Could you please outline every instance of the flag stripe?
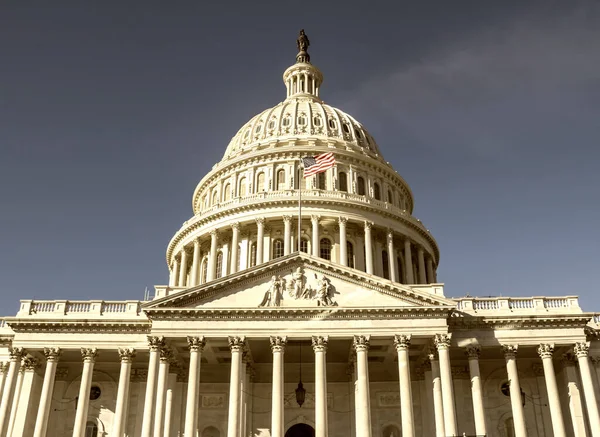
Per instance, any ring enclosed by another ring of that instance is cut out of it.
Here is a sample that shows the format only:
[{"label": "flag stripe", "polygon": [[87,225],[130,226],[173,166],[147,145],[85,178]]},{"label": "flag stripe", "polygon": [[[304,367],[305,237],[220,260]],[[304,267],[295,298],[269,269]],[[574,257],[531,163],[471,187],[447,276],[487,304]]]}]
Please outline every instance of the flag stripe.
[{"label": "flag stripe", "polygon": [[307,157],[303,158],[304,170],[304,174],[303,174],[305,178],[325,171],[329,168],[333,167],[335,163],[335,159],[334,154],[330,152],[312,157]]}]

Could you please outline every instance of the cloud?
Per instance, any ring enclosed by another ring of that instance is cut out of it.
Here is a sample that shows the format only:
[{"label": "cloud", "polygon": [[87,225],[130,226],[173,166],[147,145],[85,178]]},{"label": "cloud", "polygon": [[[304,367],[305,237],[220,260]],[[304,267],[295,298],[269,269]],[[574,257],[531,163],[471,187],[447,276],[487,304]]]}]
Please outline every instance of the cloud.
[{"label": "cloud", "polygon": [[417,62],[399,65],[391,71],[374,77],[362,85],[347,104],[359,118],[389,117],[409,137],[432,148],[453,147],[465,153],[474,153],[485,159],[517,152],[528,144],[557,137],[566,139],[574,128],[578,131],[594,130],[600,113],[600,103],[592,95],[600,92],[600,2],[576,2],[569,9],[552,7],[545,3],[532,9],[525,15],[513,17],[512,22],[467,35],[460,40],[451,42],[428,54]]}]

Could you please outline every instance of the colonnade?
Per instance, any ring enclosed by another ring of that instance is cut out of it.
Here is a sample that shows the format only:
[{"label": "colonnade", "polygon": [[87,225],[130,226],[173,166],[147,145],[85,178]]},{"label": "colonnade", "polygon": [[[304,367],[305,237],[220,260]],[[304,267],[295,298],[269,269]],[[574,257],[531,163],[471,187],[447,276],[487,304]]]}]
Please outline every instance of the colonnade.
[{"label": "colonnade", "polygon": [[[148,336],[149,360],[142,423],[141,437],[169,437],[172,409],[167,390],[170,365],[174,363],[174,354],[163,337]],[[424,376],[431,382],[430,400],[433,405],[436,437],[455,436],[461,435],[457,425],[450,356],[451,334],[435,334],[426,359],[427,369]],[[252,366],[246,360],[247,343],[244,336],[229,336],[228,343],[231,354],[230,388],[228,411],[228,437],[244,437],[247,426],[246,391],[248,369]],[[355,426],[357,436],[368,437],[372,435],[368,354],[370,345],[370,335],[353,335],[352,340],[354,354],[350,372],[355,386]],[[0,366],[2,396],[0,404],[0,427],[1,435],[10,437],[20,396],[23,383],[21,368],[33,370],[32,359],[23,348],[12,348],[8,366]],[[415,428],[409,358],[411,334],[397,334],[392,339],[397,353],[402,437],[415,437]],[[206,342],[203,336],[189,336],[187,340],[190,353],[185,411],[184,436],[194,436],[199,422],[200,376],[201,358]],[[288,339],[283,336],[269,336],[272,355],[272,392],[271,437],[284,437],[284,355]],[[311,342],[315,357],[315,423],[316,437],[328,437],[327,387],[327,363],[328,336],[311,336]],[[554,350],[553,344],[539,344],[537,351],[542,361],[553,433],[555,437],[566,437],[565,425],[552,358]],[[527,430],[516,359],[519,345],[503,345],[509,387],[515,437],[527,437]],[[45,348],[46,364],[33,437],[46,437],[57,365],[61,352],[60,348]],[[578,362],[590,429],[593,437],[600,437],[600,420],[597,400],[588,357],[589,347],[588,343],[576,343],[573,350]],[[111,435],[122,436],[125,431],[132,361],[137,353],[133,348],[118,348],[118,354],[121,362],[114,419]],[[72,437],[84,437],[89,405],[89,395],[98,351],[94,348],[81,348],[83,367]],[[475,429],[477,435],[487,435],[487,428],[479,366],[480,346],[470,345],[465,348],[469,365]]]},{"label": "colonnade", "polygon": [[[371,221],[350,221],[345,217],[327,217],[311,214],[309,232],[303,233],[302,238],[310,237],[310,253],[316,257],[323,257],[321,250],[321,238],[327,238],[331,243],[331,247],[336,249],[331,255],[332,261],[404,284],[427,284],[436,282],[435,262],[433,255],[427,252],[425,248],[391,228],[376,228]],[[276,256],[272,247],[276,240],[283,240],[283,250],[279,255],[287,255],[298,249],[297,226],[294,233],[294,225],[297,221],[297,216],[284,215],[280,221],[274,219],[268,221],[263,217],[244,223],[236,222],[224,228],[211,230],[209,240],[197,238],[173,256],[169,282],[169,286],[188,287],[196,286],[215,279],[268,261]],[[283,236],[274,236],[271,229],[283,227]],[[351,223],[353,231],[360,230],[349,236],[348,227]],[[221,262],[216,261],[220,255]]]}]

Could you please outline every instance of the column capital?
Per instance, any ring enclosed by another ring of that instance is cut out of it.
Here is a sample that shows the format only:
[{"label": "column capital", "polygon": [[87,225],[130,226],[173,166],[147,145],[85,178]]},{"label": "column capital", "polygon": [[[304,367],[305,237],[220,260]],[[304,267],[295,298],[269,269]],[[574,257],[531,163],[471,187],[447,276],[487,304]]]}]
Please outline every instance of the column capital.
[{"label": "column capital", "polygon": [[468,359],[479,359],[481,351],[481,349],[479,345],[467,345],[465,349],[465,354],[467,355]]},{"label": "column capital", "polygon": [[424,254],[424,249],[421,245],[417,245],[417,251],[418,255],[420,255]]},{"label": "column capital", "polygon": [[56,362],[58,361],[60,356],[62,353],[61,349],[58,347],[54,347],[48,348],[50,347],[46,347],[42,350],[45,356],[47,361],[51,361]]},{"label": "column capital", "polygon": [[219,233],[218,229],[215,228],[215,229],[210,230],[209,233],[211,236],[211,238],[217,238]]},{"label": "column capital", "polygon": [[328,336],[312,336],[311,341],[311,342],[314,352],[326,352],[328,344]]},{"label": "column capital", "polygon": [[165,347],[160,348],[160,362],[165,363],[169,363],[173,361],[174,355],[173,350],[170,348],[165,346]]},{"label": "column capital", "polygon": [[231,350],[231,352],[242,352],[244,349],[246,345],[246,341],[244,336],[229,336],[228,339],[228,343]]},{"label": "column capital", "polygon": [[410,249],[411,241],[408,237],[405,237],[404,240],[404,244],[406,248],[408,246]]},{"label": "column capital", "polygon": [[284,223],[288,223],[291,224],[293,219],[294,218],[290,215],[283,215],[283,219]]},{"label": "column capital", "polygon": [[365,221],[364,224],[365,231],[366,230],[371,230],[372,226],[373,228],[374,223],[369,221]]},{"label": "column capital", "polygon": [[232,230],[237,231],[239,231],[241,226],[240,222],[235,222],[231,224],[231,226]]},{"label": "column capital", "polygon": [[403,350],[408,350],[410,345],[412,335],[411,337],[410,333],[409,335],[395,335],[393,341],[397,351],[399,352]]},{"label": "column capital", "polygon": [[9,347],[10,361],[13,362],[19,362],[25,353],[25,349],[22,347]]},{"label": "column capital", "polygon": [[442,334],[435,334],[433,341],[438,350],[450,349],[452,334],[450,333],[444,333]]},{"label": "column capital", "polygon": [[354,335],[353,338],[353,345],[355,349],[357,352],[364,351],[364,352],[368,351],[368,350],[370,346],[370,335]]},{"label": "column capital", "polygon": [[255,219],[255,220],[257,224],[257,225],[262,226],[265,224],[265,218],[263,217],[259,217]]},{"label": "column capital", "polygon": [[348,220],[348,218],[343,216],[340,216],[338,219],[338,224],[341,226],[346,224]]},{"label": "column capital", "polygon": [[579,342],[577,343],[576,343],[573,350],[577,358],[584,358],[588,357],[589,349],[589,343],[585,342]]},{"label": "column capital", "polygon": [[540,344],[537,349],[537,352],[541,359],[549,358],[553,358],[552,357],[554,350],[554,344]]},{"label": "column capital", "polygon": [[97,348],[93,347],[95,348],[81,348],[81,352],[82,358],[84,363],[94,363],[98,355]]},{"label": "column capital", "polygon": [[206,343],[205,338],[204,336],[188,336],[187,339],[188,346],[190,350],[190,352],[203,352]]},{"label": "column capital", "polygon": [[287,337],[285,336],[270,336],[270,343],[271,349],[273,353],[278,352],[284,352],[286,344],[287,344]]},{"label": "column capital", "polygon": [[136,351],[133,347],[129,347],[127,348],[118,348],[118,352],[120,359],[121,363],[131,363],[136,355]]},{"label": "column capital", "polygon": [[163,347],[165,346],[165,340],[163,336],[147,336],[148,344],[150,351],[157,351]]},{"label": "column capital", "polygon": [[21,366],[20,370],[24,372],[25,371],[34,371],[39,365],[39,361],[35,358],[29,355],[24,355],[21,361]]},{"label": "column capital", "polygon": [[321,215],[311,215],[311,222],[314,224],[318,224],[321,217],[319,216]]},{"label": "column capital", "polygon": [[504,353],[505,359],[509,360],[510,359],[515,359],[517,354],[518,349],[518,345],[502,345],[503,353]]}]

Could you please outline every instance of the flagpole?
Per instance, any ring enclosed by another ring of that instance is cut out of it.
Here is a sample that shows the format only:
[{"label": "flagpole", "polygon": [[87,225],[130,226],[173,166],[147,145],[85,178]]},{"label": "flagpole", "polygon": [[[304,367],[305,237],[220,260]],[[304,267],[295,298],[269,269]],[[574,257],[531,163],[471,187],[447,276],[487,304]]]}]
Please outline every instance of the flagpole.
[{"label": "flagpole", "polygon": [[300,170],[302,169],[302,158],[300,158],[299,161],[298,184],[299,197],[298,202],[298,231],[297,229],[298,235],[298,244],[297,248],[298,252],[301,252],[301,197],[301,193],[302,189],[301,185],[301,181],[303,177]]}]

